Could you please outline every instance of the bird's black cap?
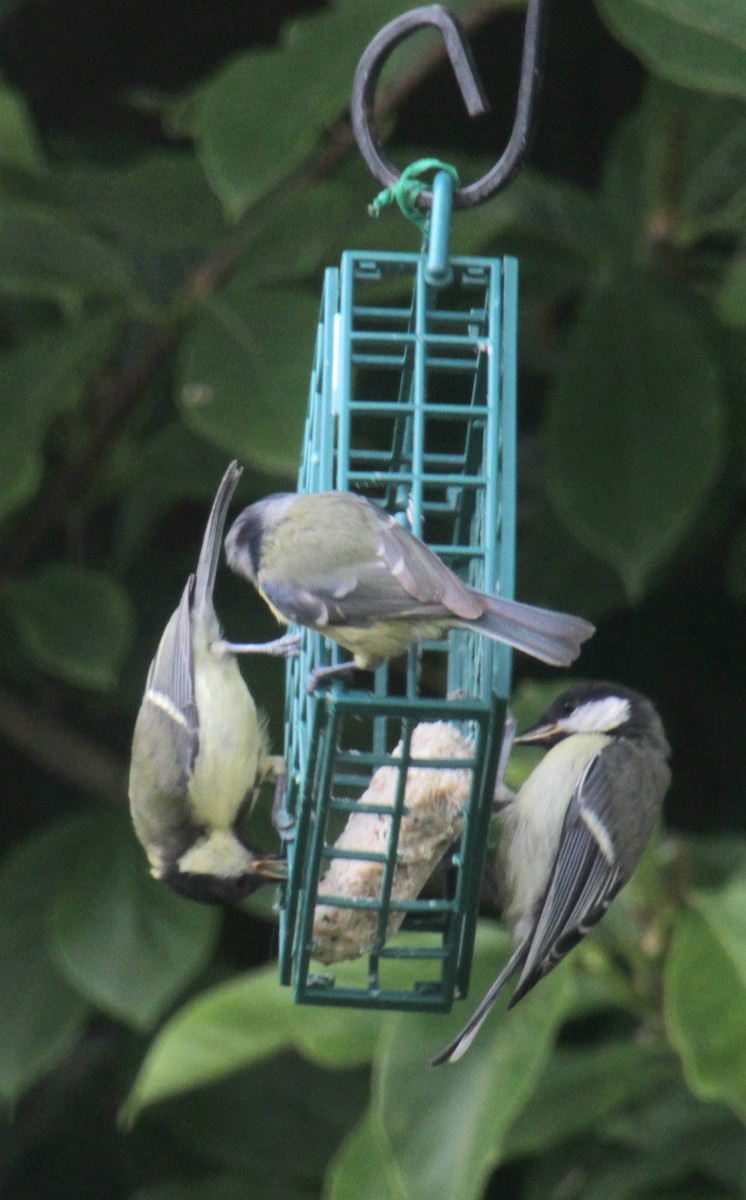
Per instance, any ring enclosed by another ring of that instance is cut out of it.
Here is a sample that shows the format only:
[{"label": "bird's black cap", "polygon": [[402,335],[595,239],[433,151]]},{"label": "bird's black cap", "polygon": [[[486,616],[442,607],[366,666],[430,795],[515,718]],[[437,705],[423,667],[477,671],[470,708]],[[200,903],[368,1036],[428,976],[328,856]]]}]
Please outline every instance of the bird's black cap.
[{"label": "bird's black cap", "polygon": [[164,882],[180,895],[200,903],[212,905],[223,904],[236,904],[248,897],[261,887],[269,883],[276,883],[278,880],[251,873],[247,873],[231,878],[223,878],[206,874],[197,874],[175,870],[163,876]]}]

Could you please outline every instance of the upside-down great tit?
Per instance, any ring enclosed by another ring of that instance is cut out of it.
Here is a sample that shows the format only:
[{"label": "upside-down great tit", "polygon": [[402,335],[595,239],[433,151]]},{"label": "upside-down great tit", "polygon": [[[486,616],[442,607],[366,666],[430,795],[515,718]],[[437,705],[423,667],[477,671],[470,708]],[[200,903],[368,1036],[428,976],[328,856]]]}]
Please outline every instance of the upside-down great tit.
[{"label": "upside-down great tit", "polygon": [[269,757],[266,728],[232,654],[226,652],[213,602],[213,591],[227,509],[242,471],[234,461],[227,469],[216,495],[205,531],[196,573],[188,579],[179,605],[168,622],[150,668],[134,731],[129,782],[130,807],[135,831],[146,852],[152,873],[184,896],[206,903],[236,902],[270,879],[285,878],[280,857],[268,856],[250,846],[241,833],[242,822],[260,786],[281,761]]}]

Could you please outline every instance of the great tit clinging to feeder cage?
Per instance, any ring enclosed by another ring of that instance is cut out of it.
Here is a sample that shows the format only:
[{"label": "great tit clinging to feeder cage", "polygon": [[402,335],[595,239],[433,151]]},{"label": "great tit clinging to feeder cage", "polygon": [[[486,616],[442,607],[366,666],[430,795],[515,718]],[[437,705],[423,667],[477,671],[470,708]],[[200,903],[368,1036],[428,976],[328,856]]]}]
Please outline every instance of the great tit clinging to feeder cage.
[{"label": "great tit clinging to feeder cage", "polygon": [[[582,643],[594,633],[594,626],[582,619],[476,591],[458,578],[437,555],[380,507],[363,497],[344,492],[329,492],[310,495],[274,494],[250,506],[236,518],[226,538],[226,554],[231,568],[254,583],[280,622],[293,621],[311,627],[352,652],[355,666],[372,670],[420,640],[442,638],[451,627],[465,628],[508,644],[550,664],[565,667],[575,659]],[[332,674],[351,670],[351,663],[314,672],[310,687]],[[236,645],[234,651],[255,649]]]},{"label": "great tit clinging to feeder cage", "polygon": [[135,831],[146,852],[152,873],[183,895],[205,903],[237,902],[268,880],[285,877],[282,861],[253,849],[240,834],[240,825],[260,785],[282,761],[269,757],[266,729],[233,656],[225,650],[213,601],[213,591],[227,509],[242,471],[234,461],[227,469],[214,500],[203,539],[196,573],[188,579],[179,605],[167,624],[150,669],[134,732],[128,795]]},{"label": "great tit clinging to feeder cage", "polygon": [[515,972],[521,972],[508,1007],[512,1007],[546,976],[604,915],[613,899],[631,877],[655,825],[670,781],[669,748],[660,718],[650,701],[632,690],[606,683],[584,682],[567,689],[548,708],[537,723],[514,741],[548,748],[548,752],[503,811],[503,823],[498,854],[498,881],[504,896],[504,915],[516,941],[516,950],[457,1038],[433,1060],[433,1065],[458,1060],[467,1050],[504,986]]}]

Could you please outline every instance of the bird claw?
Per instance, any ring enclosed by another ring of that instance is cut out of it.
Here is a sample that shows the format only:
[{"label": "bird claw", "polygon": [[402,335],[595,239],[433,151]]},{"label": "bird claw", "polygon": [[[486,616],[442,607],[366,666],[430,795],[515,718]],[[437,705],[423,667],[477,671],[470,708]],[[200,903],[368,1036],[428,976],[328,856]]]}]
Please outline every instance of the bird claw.
[{"label": "bird claw", "polygon": [[295,634],[293,635],[287,635],[283,638],[277,639],[275,643],[267,643],[268,647],[275,645],[276,649],[269,651],[265,649],[265,652],[271,653],[275,653],[285,658],[296,657],[300,654],[301,634]]},{"label": "bird claw", "polygon": [[212,652],[219,657],[223,657],[228,654],[249,654],[260,653],[287,658],[297,656],[300,652],[301,636],[297,634],[284,636],[265,643],[252,644],[231,643],[224,640],[218,640],[212,644]]},{"label": "bird claw", "polygon": [[355,665],[352,661],[332,666],[315,668],[310,674],[307,681],[306,690],[309,695],[314,695],[321,683],[328,679],[347,675],[355,669]]},{"label": "bird claw", "polygon": [[288,868],[286,859],[280,855],[267,855],[262,858],[255,859],[252,865],[252,874],[269,881],[284,882],[288,880]]}]

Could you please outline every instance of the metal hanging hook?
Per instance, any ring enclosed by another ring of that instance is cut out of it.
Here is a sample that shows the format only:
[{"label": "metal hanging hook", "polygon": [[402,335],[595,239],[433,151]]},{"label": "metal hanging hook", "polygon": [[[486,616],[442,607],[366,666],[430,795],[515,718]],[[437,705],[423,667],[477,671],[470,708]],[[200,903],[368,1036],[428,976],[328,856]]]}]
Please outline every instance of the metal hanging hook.
[{"label": "metal hanging hook", "polygon": [[[383,151],[374,127],[375,92],[386,58],[399,43],[418,30],[429,25],[440,29],[468,114],[473,117],[487,112],[489,108],[465,32],[455,17],[439,4],[411,10],[388,23],[372,40],[360,59],[353,82],[351,109],[353,128],[360,151],[373,175],[386,187],[396,184],[401,174]],[[453,209],[467,209],[479,205],[505,186],[519,169],[528,147],[540,82],[544,27],[543,0],[528,0],[522,59],[515,121],[507,147],[498,161],[482,178],[456,191],[453,196]],[[427,211],[432,206],[432,191],[424,191],[418,198],[417,204]]]}]

